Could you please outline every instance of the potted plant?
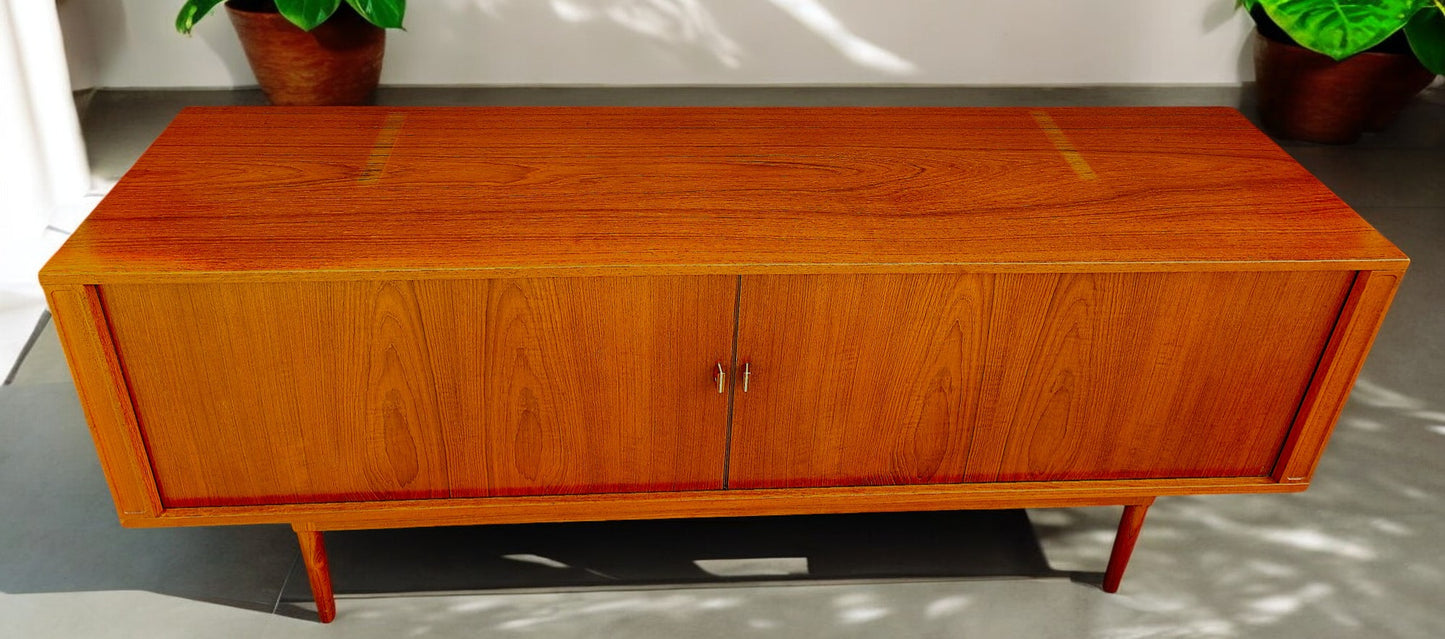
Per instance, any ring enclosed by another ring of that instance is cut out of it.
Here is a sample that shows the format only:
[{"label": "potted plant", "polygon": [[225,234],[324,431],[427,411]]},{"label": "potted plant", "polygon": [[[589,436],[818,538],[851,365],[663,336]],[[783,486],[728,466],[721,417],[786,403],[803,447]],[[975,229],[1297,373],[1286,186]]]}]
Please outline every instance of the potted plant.
[{"label": "potted plant", "polygon": [[[385,28],[401,28],[406,0],[225,0],[226,8],[258,83],[274,105],[337,105],[362,104],[369,100],[379,81],[385,44]],[[189,34],[196,23],[223,0],[186,0],[176,20],[176,29],[183,34]]]},{"label": "potted plant", "polygon": [[1283,137],[1326,143],[1349,143],[1357,140],[1363,131],[1384,129],[1414,95],[1430,84],[1436,74],[1445,73],[1445,0],[1373,0],[1369,2],[1345,2],[1341,0],[1239,0],[1257,23],[1255,59],[1261,116],[1266,128]]}]

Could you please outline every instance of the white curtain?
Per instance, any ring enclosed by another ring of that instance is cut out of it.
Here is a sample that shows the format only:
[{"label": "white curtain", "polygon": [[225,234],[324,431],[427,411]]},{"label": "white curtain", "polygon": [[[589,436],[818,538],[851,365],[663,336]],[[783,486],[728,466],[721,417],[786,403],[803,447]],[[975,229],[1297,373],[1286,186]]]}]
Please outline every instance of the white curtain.
[{"label": "white curtain", "polygon": [[4,375],[45,306],[35,277],[64,234],[55,230],[69,231],[91,183],[71,89],[61,33],[54,0],[0,0],[0,368],[0,377]]}]

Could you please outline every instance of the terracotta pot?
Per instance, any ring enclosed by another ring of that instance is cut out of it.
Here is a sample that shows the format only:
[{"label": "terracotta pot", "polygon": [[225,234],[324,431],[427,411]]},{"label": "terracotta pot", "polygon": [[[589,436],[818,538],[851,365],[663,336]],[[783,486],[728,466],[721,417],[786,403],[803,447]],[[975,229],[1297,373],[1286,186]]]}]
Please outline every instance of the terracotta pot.
[{"label": "terracotta pot", "polygon": [[273,104],[295,106],[354,105],[368,103],[379,81],[385,45],[385,30],[371,24],[344,4],[329,20],[309,32],[302,30],[274,11],[256,10],[233,1],[226,2],[226,8],[259,84]]},{"label": "terracotta pot", "polygon": [[1322,143],[1347,144],[1356,141],[1365,130],[1382,130],[1391,123],[1409,100],[1432,82],[1434,75],[1409,54],[1367,51],[1339,61],[1294,44],[1267,37],[1256,32],[1255,64],[1261,116],[1265,127],[1277,136]]}]

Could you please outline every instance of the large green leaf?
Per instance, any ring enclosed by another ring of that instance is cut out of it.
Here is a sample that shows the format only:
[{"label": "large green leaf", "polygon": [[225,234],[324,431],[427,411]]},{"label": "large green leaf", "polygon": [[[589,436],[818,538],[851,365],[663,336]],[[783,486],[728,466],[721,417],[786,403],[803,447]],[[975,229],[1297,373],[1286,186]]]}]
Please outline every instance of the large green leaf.
[{"label": "large green leaf", "polygon": [[1445,3],[1437,2],[1431,6],[1420,10],[1405,27],[1407,37],[1414,53],[1425,66],[1436,74],[1445,74]]},{"label": "large green leaf", "polygon": [[340,4],[340,0],[276,0],[275,3],[279,12],[291,22],[304,30],[309,31],[324,22],[334,14]]},{"label": "large green leaf", "polygon": [[377,26],[384,28],[402,28],[406,2],[402,0],[347,0],[348,4],[369,21]]},{"label": "large green leaf", "polygon": [[189,35],[197,22],[205,16],[212,8],[224,0],[187,0],[181,9],[177,17],[175,26],[178,32]]},{"label": "large green leaf", "polygon": [[1340,60],[1375,46],[1406,25],[1419,5],[1417,0],[1259,0],[1271,18],[1300,45]]},{"label": "large green leaf", "polygon": [[1238,0],[1238,4],[1246,11],[1251,11],[1258,4],[1260,0]]}]

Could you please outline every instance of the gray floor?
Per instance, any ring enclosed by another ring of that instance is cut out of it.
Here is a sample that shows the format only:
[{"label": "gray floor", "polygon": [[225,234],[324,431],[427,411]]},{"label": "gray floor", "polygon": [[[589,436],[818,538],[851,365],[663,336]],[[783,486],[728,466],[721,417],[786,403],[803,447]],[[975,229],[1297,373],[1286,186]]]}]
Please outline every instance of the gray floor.
[{"label": "gray floor", "polygon": [[[1445,554],[1439,543],[1445,528],[1445,333],[1437,310],[1445,307],[1445,106],[1423,101],[1411,106],[1395,129],[1348,148],[1286,143],[1286,148],[1415,259],[1311,490],[1301,495],[1162,498],[1152,510],[1121,593],[1108,596],[1093,586],[1108,554],[1117,508],[965,513],[525,526],[327,534],[340,598],[338,619],[330,628],[313,622],[291,531],[280,526],[126,531],[118,526],[52,329],[45,330],[0,400],[0,637],[545,636],[853,636],[1266,637],[1445,636]],[[1232,88],[1136,88],[1132,89],[419,89],[382,91],[381,102],[401,104],[908,104],[928,105],[1221,104],[1250,107],[1249,93]],[[183,104],[258,103],[256,92],[102,92],[88,98],[85,129],[95,170],[102,178],[119,176]]]}]

